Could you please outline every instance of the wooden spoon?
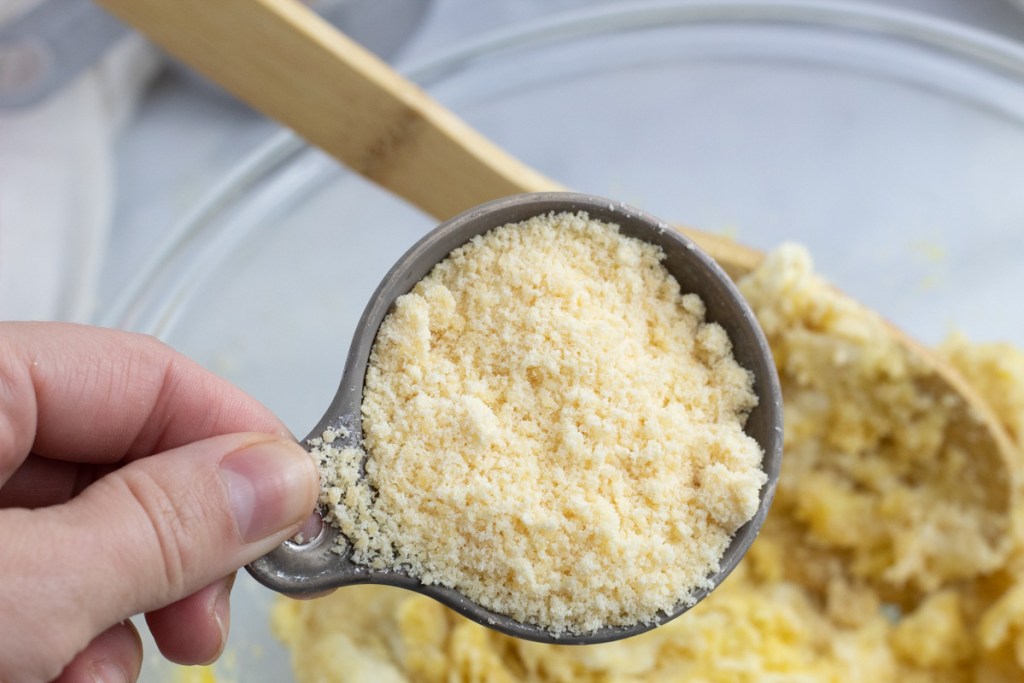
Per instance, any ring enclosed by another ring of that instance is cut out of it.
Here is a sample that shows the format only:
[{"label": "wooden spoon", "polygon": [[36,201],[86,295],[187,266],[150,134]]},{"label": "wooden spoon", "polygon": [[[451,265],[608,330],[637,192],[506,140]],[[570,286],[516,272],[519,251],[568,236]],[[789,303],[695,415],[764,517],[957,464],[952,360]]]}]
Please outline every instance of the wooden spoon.
[{"label": "wooden spoon", "polygon": [[[442,221],[468,208],[510,194],[562,189],[559,185],[505,153],[419,89],[295,0],[96,0],[100,4],[143,32],[164,48],[258,110],[289,127],[351,168]],[[1006,512],[1006,528],[992,530],[993,544],[1008,536],[1009,514],[1014,496],[1014,445],[992,411],[953,368],[891,326],[891,331],[926,370],[920,387],[954,410],[948,437],[979,462],[979,476],[991,483],[990,511]],[[689,228],[680,228],[736,279],[751,271],[760,261],[763,253],[720,237]]]}]

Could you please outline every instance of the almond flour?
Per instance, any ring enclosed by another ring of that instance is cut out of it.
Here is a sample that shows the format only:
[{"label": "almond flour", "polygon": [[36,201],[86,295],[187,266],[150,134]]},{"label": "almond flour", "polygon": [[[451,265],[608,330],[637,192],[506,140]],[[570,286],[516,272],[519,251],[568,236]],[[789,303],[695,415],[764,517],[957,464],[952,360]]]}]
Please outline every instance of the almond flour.
[{"label": "almond flour", "polygon": [[[358,586],[312,602],[280,599],[274,608],[274,630],[290,649],[297,682],[307,683],[466,683],[484,681],[538,683],[664,683],[669,680],[715,683],[813,682],[852,683],[1019,683],[1024,677],[1024,499],[1017,497],[1006,535],[1012,549],[996,558],[975,543],[992,520],[971,488],[990,479],[990,462],[971,457],[969,471],[956,473],[957,487],[945,487],[944,473],[957,463],[945,442],[955,431],[941,416],[944,410],[916,387],[910,359],[879,316],[839,295],[814,269],[805,250],[788,245],[772,253],[740,285],[766,333],[779,368],[785,396],[786,449],[779,489],[770,517],[744,560],[712,596],[681,618],[635,638],[589,647],[555,647],[512,638],[486,629],[422,595],[387,587]],[[959,334],[937,349],[994,410],[1019,447],[1013,477],[1024,477],[1024,351],[1006,344],[969,342]],[[901,476],[909,461],[921,463],[914,477]],[[958,519],[949,513],[958,504]]]},{"label": "almond flour", "polygon": [[364,450],[336,448],[333,432],[317,440],[312,451],[321,466],[322,506],[352,547],[354,561],[379,568],[400,566],[424,582],[448,585],[492,611],[560,633],[586,633],[602,627],[648,623],[705,587],[737,529],[755,514],[765,477],[760,448],[742,429],[756,401],[752,376],[734,360],[729,339],[720,325],[706,322],[704,305],[697,295],[684,293],[662,264],[662,250],[582,214],[549,214],[496,229],[452,252],[406,295],[399,297],[381,326],[370,357],[362,406]]}]

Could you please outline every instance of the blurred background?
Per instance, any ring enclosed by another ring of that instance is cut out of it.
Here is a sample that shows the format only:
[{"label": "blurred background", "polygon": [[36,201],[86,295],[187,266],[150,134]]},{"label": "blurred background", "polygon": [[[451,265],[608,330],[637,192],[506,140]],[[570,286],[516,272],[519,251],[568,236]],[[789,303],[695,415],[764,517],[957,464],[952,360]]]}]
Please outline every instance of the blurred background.
[{"label": "blurred background", "polygon": [[[0,0],[0,318],[96,321],[133,279],[162,238],[210,189],[279,128],[158,53],[87,0]],[[481,3],[470,0],[324,0],[313,7],[403,71],[479,35],[593,5],[631,5],[632,0],[512,0]],[[1018,41],[1024,40],[1024,18],[1013,0],[848,0],[845,4],[879,5],[944,18]]]}]

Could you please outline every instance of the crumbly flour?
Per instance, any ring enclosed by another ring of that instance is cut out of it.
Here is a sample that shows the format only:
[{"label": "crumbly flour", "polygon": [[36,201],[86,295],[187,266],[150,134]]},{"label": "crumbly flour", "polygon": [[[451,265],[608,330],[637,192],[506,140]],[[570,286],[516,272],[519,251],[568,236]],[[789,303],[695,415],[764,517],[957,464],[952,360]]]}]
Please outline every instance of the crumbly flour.
[{"label": "crumbly flour", "polygon": [[322,504],[352,546],[354,561],[376,567],[401,566],[425,582],[452,586],[484,607],[557,633],[584,633],[603,627],[649,622],[705,587],[736,530],[755,514],[765,477],[760,448],[742,429],[756,401],[751,374],[735,361],[728,336],[719,325],[707,322],[700,297],[684,293],[663,265],[659,247],[620,234],[617,227],[579,214],[547,214],[496,229],[454,251],[407,294],[399,298],[378,332],[367,372],[362,409],[365,450],[337,448],[333,432],[313,444],[323,481]]}]

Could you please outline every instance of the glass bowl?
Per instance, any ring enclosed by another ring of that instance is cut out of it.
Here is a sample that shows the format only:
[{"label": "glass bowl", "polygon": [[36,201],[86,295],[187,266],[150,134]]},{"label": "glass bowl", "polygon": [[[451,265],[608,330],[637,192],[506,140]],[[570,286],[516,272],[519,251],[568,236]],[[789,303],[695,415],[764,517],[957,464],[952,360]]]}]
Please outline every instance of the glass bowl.
[{"label": "glass bowl", "polygon": [[[721,232],[766,250],[788,239],[809,245],[820,271],[842,288],[924,342],[935,343],[957,328],[978,340],[1005,340],[1024,346],[1024,318],[1014,292],[1024,292],[1024,191],[1024,49],[989,35],[919,15],[829,2],[707,1],[604,6],[476,40],[409,72],[429,92],[503,147],[566,186],[627,201],[667,220]],[[173,231],[133,285],[97,322],[152,333],[262,400],[301,436],[313,426],[333,396],[356,321],[376,284],[401,253],[436,222],[342,167],[285,132],[252,155]],[[287,654],[270,635],[267,612],[274,596],[242,575],[235,590],[233,636],[218,670],[225,680],[290,681]],[[142,680],[172,680],[171,669],[150,655]]]}]

